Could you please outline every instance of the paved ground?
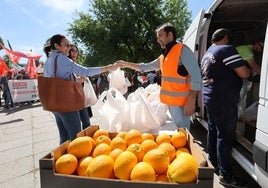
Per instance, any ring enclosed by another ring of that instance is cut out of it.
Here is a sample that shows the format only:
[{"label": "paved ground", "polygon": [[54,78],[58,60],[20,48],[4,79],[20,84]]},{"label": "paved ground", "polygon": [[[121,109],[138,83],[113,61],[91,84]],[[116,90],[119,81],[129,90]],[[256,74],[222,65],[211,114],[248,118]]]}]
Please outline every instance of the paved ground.
[{"label": "paved ground", "polygon": [[[4,111],[0,107],[0,181],[0,188],[40,188],[39,159],[49,153],[59,145],[59,139],[58,132],[53,115],[49,112],[43,110],[40,103],[36,103],[32,105],[26,104],[15,108],[9,111]],[[217,183],[215,175],[214,188],[218,188],[222,187]],[[98,125],[97,120],[93,118],[91,120],[92,124]]]}]

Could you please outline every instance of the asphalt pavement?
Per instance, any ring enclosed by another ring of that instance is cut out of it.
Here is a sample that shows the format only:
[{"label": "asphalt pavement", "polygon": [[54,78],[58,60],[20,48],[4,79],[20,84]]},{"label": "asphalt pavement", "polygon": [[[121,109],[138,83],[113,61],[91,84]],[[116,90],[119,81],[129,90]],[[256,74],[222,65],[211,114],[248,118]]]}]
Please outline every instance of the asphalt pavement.
[{"label": "asphalt pavement", "polygon": [[[43,111],[41,103],[37,102],[31,105],[26,103],[24,104],[17,105],[11,110],[7,111],[0,107],[0,181],[0,188],[40,188],[39,159],[46,155],[56,148],[59,144],[59,138],[58,131],[53,114],[47,111]],[[221,188],[222,186],[217,183],[217,176],[214,174],[214,188]],[[91,120],[91,124],[98,125],[97,119],[93,117]],[[171,128],[169,127],[165,127],[162,129]],[[93,115],[95,114],[93,109]]]}]

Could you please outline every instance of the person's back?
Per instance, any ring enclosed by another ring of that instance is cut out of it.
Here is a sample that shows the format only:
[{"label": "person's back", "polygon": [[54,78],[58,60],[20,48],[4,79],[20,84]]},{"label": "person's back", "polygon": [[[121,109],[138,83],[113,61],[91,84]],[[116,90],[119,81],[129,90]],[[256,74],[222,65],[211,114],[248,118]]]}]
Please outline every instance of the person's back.
[{"label": "person's back", "polygon": [[[237,65],[231,63],[230,64],[231,60],[226,60],[226,58],[231,56],[237,53],[234,47],[230,45],[211,45],[202,59],[202,64],[201,64],[203,76],[204,91],[203,89],[204,102],[207,103],[213,102],[218,104],[219,102],[224,103],[226,102],[231,103],[237,103],[239,99],[239,93],[242,86],[242,79],[236,75],[235,71],[233,70]],[[213,54],[214,58],[212,61],[211,54]],[[232,60],[236,59],[234,56]]]}]

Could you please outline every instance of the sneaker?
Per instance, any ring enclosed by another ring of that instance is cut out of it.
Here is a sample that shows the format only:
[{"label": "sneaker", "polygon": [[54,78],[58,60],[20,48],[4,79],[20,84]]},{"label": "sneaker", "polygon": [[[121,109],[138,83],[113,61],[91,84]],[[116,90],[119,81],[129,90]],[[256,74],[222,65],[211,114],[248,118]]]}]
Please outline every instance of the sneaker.
[{"label": "sneaker", "polygon": [[245,188],[246,186],[246,182],[245,182],[242,180],[235,178],[233,178],[229,180],[224,179],[223,176],[219,176],[219,183],[224,186],[228,187],[241,188]]}]

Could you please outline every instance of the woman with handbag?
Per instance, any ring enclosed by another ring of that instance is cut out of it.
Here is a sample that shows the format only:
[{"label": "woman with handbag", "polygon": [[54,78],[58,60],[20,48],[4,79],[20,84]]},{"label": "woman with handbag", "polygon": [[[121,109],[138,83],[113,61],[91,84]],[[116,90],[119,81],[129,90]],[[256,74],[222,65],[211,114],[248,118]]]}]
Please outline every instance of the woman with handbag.
[{"label": "woman with handbag", "polygon": [[[86,107],[80,110],[79,111],[80,117],[82,124],[82,129],[84,129],[90,126],[90,118],[89,113],[90,111],[92,115],[91,107],[89,106],[90,107]],[[79,54],[79,50],[77,46],[75,44],[71,44],[70,46],[70,50],[68,56],[73,62],[77,62]],[[82,85],[82,87],[87,80],[86,77],[82,76],[79,76],[75,75],[78,82],[80,82]]]},{"label": "woman with handbag", "polygon": [[[111,65],[100,67],[85,67],[78,64],[74,62],[66,56],[68,55],[70,50],[70,42],[65,36],[60,34],[55,34],[50,39],[50,47],[51,51],[47,60],[44,66],[44,74],[43,78],[38,78],[38,84],[40,100],[45,110],[52,111],[55,117],[56,123],[59,129],[60,143],[61,144],[68,140],[72,140],[76,138],[77,134],[81,131],[81,124],[79,112],[80,109],[84,108],[84,95],[83,90],[80,98],[75,95],[82,87],[80,83],[77,84],[74,74],[81,76],[91,76],[99,74],[103,72],[112,71],[118,67]],[[72,87],[78,87],[78,89],[74,88],[73,92],[69,92],[69,88],[63,87],[62,80],[74,82]],[[64,99],[67,105],[61,104]],[[77,107],[76,103],[80,103],[82,106]],[[51,93],[44,95],[49,89]],[[74,102],[70,101],[71,99],[75,99]],[[57,83],[61,82],[61,86]],[[54,87],[54,91],[50,89]],[[45,83],[41,80],[45,80],[46,84]],[[47,84],[46,89],[45,85]]]}]

